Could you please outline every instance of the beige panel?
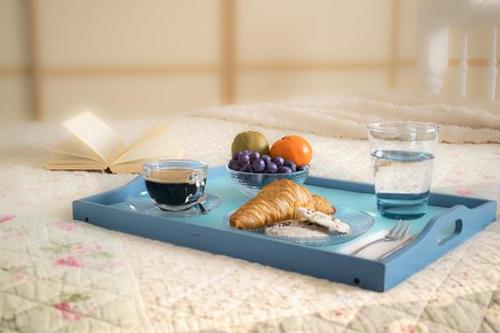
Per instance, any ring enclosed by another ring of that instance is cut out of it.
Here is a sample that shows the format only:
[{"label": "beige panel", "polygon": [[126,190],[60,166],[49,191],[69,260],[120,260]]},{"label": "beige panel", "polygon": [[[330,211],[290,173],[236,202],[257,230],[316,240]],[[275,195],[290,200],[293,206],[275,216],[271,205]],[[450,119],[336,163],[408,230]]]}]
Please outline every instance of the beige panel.
[{"label": "beige panel", "polygon": [[[487,96],[487,80],[488,76],[486,67],[470,67],[468,83],[467,87],[468,93],[468,100],[485,100]],[[411,93],[420,93],[420,75],[416,68],[407,68],[399,70],[397,78],[397,89],[403,91]],[[445,97],[455,99],[459,96],[457,87],[459,74],[457,67],[450,67],[448,69],[443,77],[444,83],[442,96]],[[500,96],[500,76],[497,82],[497,96]]]},{"label": "beige panel", "polygon": [[[405,59],[414,59],[416,55],[417,27],[417,10],[418,0],[401,0],[401,12],[400,21],[399,44],[400,46],[399,50],[400,58]],[[485,27],[474,27],[469,29],[469,58],[474,59],[484,59],[488,58],[491,44],[490,30]],[[459,59],[461,54],[463,33],[465,28],[457,27],[450,27],[450,59]],[[500,54],[500,34],[498,34],[497,46],[498,50],[497,54]]]},{"label": "beige panel", "polygon": [[396,90],[406,92],[410,92],[420,93],[420,73],[414,68],[400,68],[397,73],[396,78]]},{"label": "beige panel", "polygon": [[[488,59],[491,51],[491,41],[492,39],[491,30],[486,27],[475,27],[473,28],[469,28],[468,39],[468,54],[470,59]],[[464,28],[454,28],[450,30],[450,58],[459,59],[461,54]],[[500,57],[500,34],[497,34],[497,56]]]},{"label": "beige panel", "polygon": [[315,72],[280,72],[268,73],[250,72],[241,74],[238,83],[237,96],[240,103],[281,99],[311,95],[331,95],[348,92],[359,92],[384,89],[387,85],[387,80],[386,71],[382,70],[364,71],[355,71]]},{"label": "beige panel", "polygon": [[379,60],[384,60],[388,57],[391,4],[390,0],[273,0],[259,0],[243,1],[237,1],[238,20],[237,35],[238,54],[240,61],[247,62],[251,61],[308,60],[346,60],[350,61]]},{"label": "beige panel", "polygon": [[18,76],[0,76],[0,122],[7,121],[20,121],[32,119],[30,112],[30,81],[28,77],[20,75]]},{"label": "beige panel", "polygon": [[400,27],[398,40],[399,46],[398,54],[400,59],[415,59],[416,53],[417,29],[417,10],[418,0],[400,0],[400,10],[399,27]]},{"label": "beige panel", "polygon": [[39,0],[41,59],[44,65],[52,66],[97,65],[187,63],[204,63],[216,61],[218,52],[218,0],[105,0]]},{"label": "beige panel", "polygon": [[155,76],[131,77],[99,77],[47,78],[43,79],[45,96],[44,101],[45,114],[47,119],[56,119],[65,118],[86,109],[93,110],[97,113],[116,118],[139,117],[149,117],[160,116],[165,114],[186,111],[196,108],[215,105],[218,101],[218,78],[214,75],[196,75],[173,75],[162,77]]},{"label": "beige panel", "polygon": [[[489,73],[487,67],[474,67],[469,71],[468,90],[468,95],[472,98],[484,101],[488,99],[488,81]],[[500,100],[500,77],[497,77],[497,81],[496,92],[497,100]],[[455,69],[450,72],[454,74],[453,80],[458,80],[458,71],[459,70]]]},{"label": "beige panel", "polygon": [[0,0],[0,67],[5,66],[9,66],[18,67],[27,65],[28,61],[27,44],[26,11],[26,5],[25,1],[19,0]]}]

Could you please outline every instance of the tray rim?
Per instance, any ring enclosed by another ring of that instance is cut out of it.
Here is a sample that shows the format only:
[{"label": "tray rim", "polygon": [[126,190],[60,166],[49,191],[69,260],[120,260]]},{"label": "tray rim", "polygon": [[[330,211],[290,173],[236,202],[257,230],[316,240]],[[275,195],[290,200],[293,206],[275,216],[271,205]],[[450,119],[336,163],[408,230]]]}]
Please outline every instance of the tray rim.
[{"label": "tray rim", "polygon": [[[169,218],[148,215],[140,212],[126,211],[108,205],[118,201],[116,197],[124,197],[134,192],[133,189],[143,184],[141,175],[129,182],[114,189],[73,201],[73,218],[113,230],[220,254],[226,255],[335,281],[350,284],[377,291],[386,291],[456,247],[495,220],[496,216],[496,202],[491,200],[430,192],[430,201],[432,205],[450,208],[444,212],[432,217],[424,229],[411,244],[380,261],[362,258],[340,253],[336,253],[304,245],[288,243],[281,240],[267,238],[237,230],[220,230],[199,224],[185,223],[175,223],[163,224],[162,228],[172,233],[165,235],[161,235],[148,229],[158,226],[158,220],[169,220]],[[454,217],[466,214],[468,220],[479,214],[484,223],[462,223],[467,226],[462,230],[444,246],[440,245],[437,250],[431,245],[440,225],[450,221],[450,213]],[[374,193],[374,186],[370,184],[309,175],[305,184],[363,193]],[[420,259],[408,267],[407,258],[416,254],[424,245],[435,252],[430,252],[424,260]],[[224,166],[210,167],[208,177],[214,178],[225,174]],[[352,270],[349,274],[338,271],[331,271],[319,265],[329,265],[333,263],[337,266],[342,265],[343,269]],[[234,248],[224,248],[214,243],[212,239],[218,239],[231,243]],[[290,260],[291,257],[310,258],[315,259],[300,265]],[[249,246],[259,246],[259,251],[254,255],[245,252],[245,244]],[[140,215],[143,228],[149,230],[140,230],[131,220]],[[287,255],[278,260],[280,252]],[[116,224],[116,219],[121,219],[123,224]],[[199,238],[204,238],[204,242],[199,242]],[[358,275],[362,278],[351,278]]]}]

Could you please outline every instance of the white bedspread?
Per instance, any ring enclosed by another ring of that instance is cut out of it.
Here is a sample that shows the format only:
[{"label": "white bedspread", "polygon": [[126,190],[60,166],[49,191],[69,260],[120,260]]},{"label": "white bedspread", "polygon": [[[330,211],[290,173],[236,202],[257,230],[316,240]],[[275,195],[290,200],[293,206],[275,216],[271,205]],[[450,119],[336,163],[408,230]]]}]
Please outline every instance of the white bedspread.
[{"label": "white bedspread", "polygon": [[306,131],[330,137],[362,139],[366,138],[366,125],[371,122],[382,122],[402,120],[409,121],[431,122],[439,125],[441,141],[452,143],[500,143],[500,102],[470,104],[459,103],[445,104],[441,101],[420,98],[410,98],[406,96],[392,94],[380,95],[344,95],[332,97],[313,97],[279,102],[265,103],[237,106],[219,107],[198,111],[198,115],[219,119],[223,119],[244,122],[282,129]]},{"label": "white bedspread", "polygon": [[[71,201],[121,185],[132,179],[135,175],[113,175],[94,172],[51,172],[38,167],[47,157],[45,149],[62,138],[63,130],[54,124],[25,124],[13,126],[0,125],[0,332],[100,332],[123,331],[137,332],[204,331],[246,332],[251,331],[281,332],[285,331],[340,332],[500,332],[500,228],[496,223],[473,239],[387,293],[376,293],[243,261],[112,232],[89,225],[71,222]],[[481,196],[500,200],[500,145],[465,145],[441,144],[437,152],[433,190],[461,195]],[[224,163],[228,157],[231,139],[239,131],[255,128],[274,140],[287,132],[221,120],[202,118],[181,118],[172,123],[170,136],[184,141],[187,157],[205,160],[213,166]],[[313,174],[370,182],[367,141],[335,138],[303,133],[312,142],[315,150]],[[112,124],[124,135],[134,136],[155,120]]]}]

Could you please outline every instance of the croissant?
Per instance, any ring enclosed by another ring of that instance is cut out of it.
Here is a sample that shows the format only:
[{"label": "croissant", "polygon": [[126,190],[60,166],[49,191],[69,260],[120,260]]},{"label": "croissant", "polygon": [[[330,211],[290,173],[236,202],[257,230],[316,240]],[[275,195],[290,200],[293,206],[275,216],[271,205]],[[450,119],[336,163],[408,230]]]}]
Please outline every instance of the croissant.
[{"label": "croissant", "polygon": [[332,206],[330,202],[323,197],[315,194],[312,194],[313,199],[314,203],[314,210],[322,212],[327,214],[330,215],[334,214],[336,211],[335,207]]},{"label": "croissant", "polygon": [[255,229],[273,225],[281,221],[296,218],[295,210],[299,207],[307,208],[319,211],[328,214],[332,214],[336,211],[327,200],[320,196],[311,194],[311,192],[304,187],[297,184],[292,181],[283,179],[275,181],[261,189],[257,196],[250,200],[230,216],[230,224],[234,227],[240,229]]}]

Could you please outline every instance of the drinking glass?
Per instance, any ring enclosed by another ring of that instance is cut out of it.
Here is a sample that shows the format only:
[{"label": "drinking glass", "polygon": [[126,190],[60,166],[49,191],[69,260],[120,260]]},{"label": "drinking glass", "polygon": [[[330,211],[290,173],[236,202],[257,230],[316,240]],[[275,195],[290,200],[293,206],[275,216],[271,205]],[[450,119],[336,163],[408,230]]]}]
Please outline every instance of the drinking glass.
[{"label": "drinking glass", "polygon": [[385,217],[395,219],[414,219],[422,216],[426,213],[431,184],[434,155],[438,140],[438,128],[435,124],[414,122],[386,122],[368,124],[368,135],[372,160],[374,181],[378,212]]}]

